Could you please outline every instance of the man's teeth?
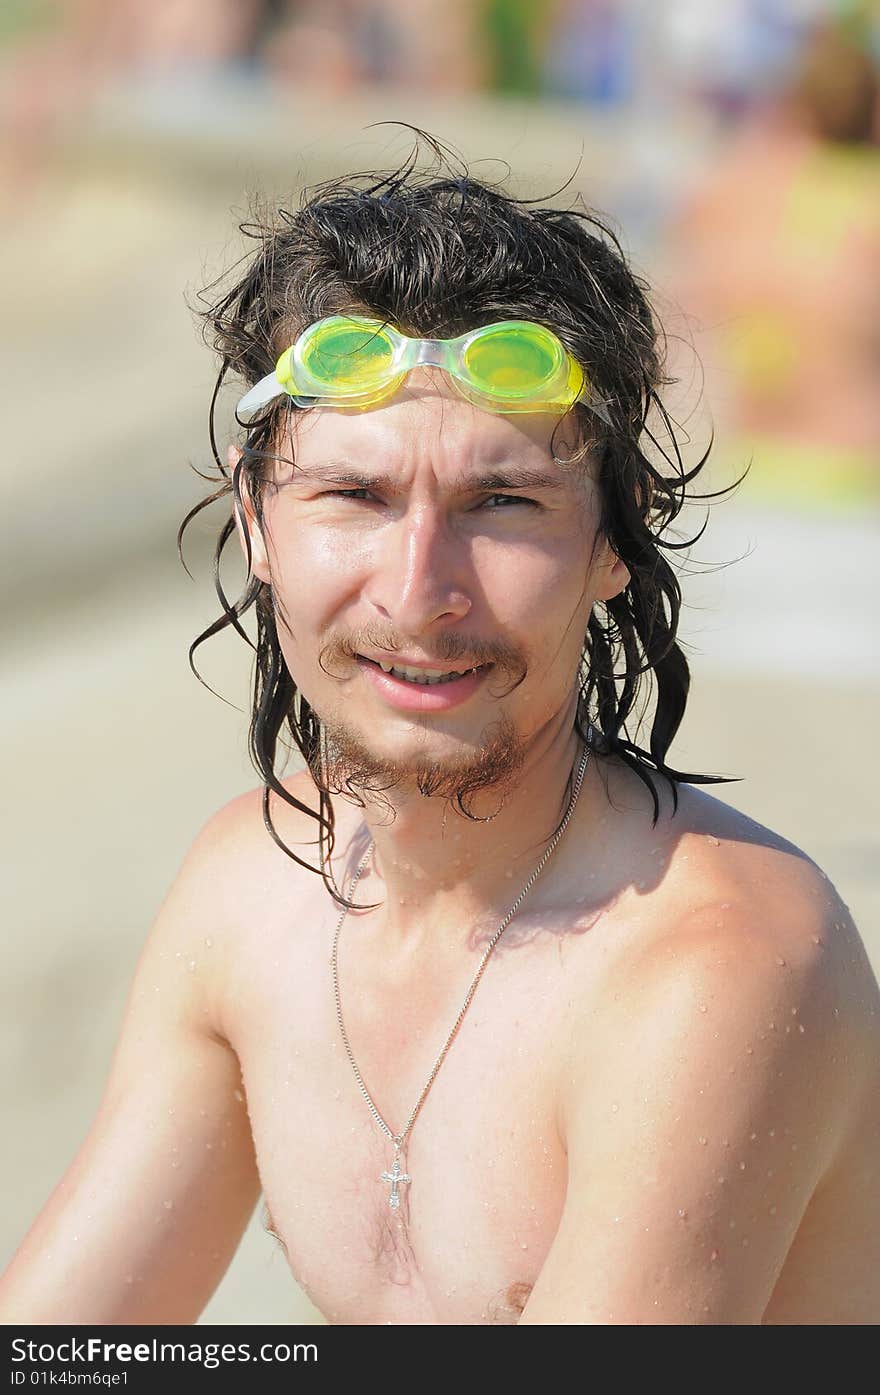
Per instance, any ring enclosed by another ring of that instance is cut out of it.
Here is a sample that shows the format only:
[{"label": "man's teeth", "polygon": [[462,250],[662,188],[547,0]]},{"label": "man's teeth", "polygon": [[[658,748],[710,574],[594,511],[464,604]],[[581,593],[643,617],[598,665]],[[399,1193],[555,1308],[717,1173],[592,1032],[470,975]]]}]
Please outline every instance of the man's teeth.
[{"label": "man's teeth", "polygon": [[385,672],[406,680],[426,685],[434,685],[451,681],[464,675],[464,673],[477,671],[473,669],[462,672],[451,671],[444,674],[433,673],[429,670],[415,668],[395,666],[378,661],[379,665]]}]

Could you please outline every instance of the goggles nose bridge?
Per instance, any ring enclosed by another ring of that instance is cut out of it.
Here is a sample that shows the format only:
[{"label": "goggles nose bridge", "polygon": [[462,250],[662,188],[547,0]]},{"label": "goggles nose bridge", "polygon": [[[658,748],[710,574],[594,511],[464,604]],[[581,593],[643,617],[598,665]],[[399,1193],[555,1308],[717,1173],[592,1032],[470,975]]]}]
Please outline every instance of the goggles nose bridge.
[{"label": "goggles nose bridge", "polygon": [[448,358],[447,346],[444,341],[433,339],[423,339],[418,341],[413,361],[413,366],[434,366],[443,368],[447,366]]}]

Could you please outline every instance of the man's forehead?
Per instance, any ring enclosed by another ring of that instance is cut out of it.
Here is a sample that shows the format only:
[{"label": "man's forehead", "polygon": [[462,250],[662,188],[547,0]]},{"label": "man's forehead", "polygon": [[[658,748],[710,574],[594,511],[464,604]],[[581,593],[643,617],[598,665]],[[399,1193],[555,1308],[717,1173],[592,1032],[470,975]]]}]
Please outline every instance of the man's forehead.
[{"label": "man's forehead", "polygon": [[585,463],[567,463],[566,457],[572,452],[576,428],[572,422],[561,423],[558,416],[528,413],[511,416],[489,413],[463,402],[452,407],[445,401],[437,412],[402,412],[384,409],[359,412],[319,409],[291,422],[287,470],[281,471],[288,479],[325,480],[342,483],[398,486],[426,471],[450,491],[511,488],[561,490],[583,482]]}]

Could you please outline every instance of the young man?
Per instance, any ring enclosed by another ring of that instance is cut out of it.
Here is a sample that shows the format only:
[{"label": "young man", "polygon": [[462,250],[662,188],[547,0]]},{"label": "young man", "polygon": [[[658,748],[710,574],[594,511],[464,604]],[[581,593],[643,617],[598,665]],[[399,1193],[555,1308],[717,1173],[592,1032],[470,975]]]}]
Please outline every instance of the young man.
[{"label": "young man", "polygon": [[[250,385],[239,407],[249,433],[228,455],[233,510],[219,548],[237,526],[250,571],[245,592],[210,633],[256,606],[258,630],[251,749],[264,784],[218,811],[198,836],[144,946],[105,1095],[94,1127],[0,1283],[4,1322],[191,1322],[197,1318],[226,1269],[261,1190],[296,1278],[331,1323],[862,1323],[879,1319],[880,996],[856,929],[826,876],[797,848],[695,787],[713,778],[675,772],[665,758],[684,711],[689,671],[676,639],[679,591],[662,539],[701,464],[686,472],[660,398],[659,332],[642,287],[599,219],[527,205],[469,179],[419,177],[410,167],[371,184],[355,179],[328,184],[260,235],[259,255],[209,315],[223,363]],[[657,692],[647,751],[628,732],[642,674]],[[306,767],[282,779],[274,766],[285,724]],[[646,452],[660,427],[669,434],[661,468]]]}]

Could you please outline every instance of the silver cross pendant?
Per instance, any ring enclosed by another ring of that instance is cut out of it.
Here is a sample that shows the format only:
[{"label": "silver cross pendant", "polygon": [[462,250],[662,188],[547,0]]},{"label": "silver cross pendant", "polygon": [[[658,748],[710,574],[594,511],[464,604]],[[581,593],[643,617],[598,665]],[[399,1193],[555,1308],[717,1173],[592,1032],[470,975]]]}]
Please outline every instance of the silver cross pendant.
[{"label": "silver cross pendant", "polygon": [[378,1180],[386,1181],[391,1184],[388,1201],[391,1209],[399,1209],[401,1200],[398,1188],[405,1183],[409,1184],[412,1180],[408,1174],[401,1170],[400,1159],[400,1144],[395,1144],[395,1154],[391,1170],[384,1170]]}]

